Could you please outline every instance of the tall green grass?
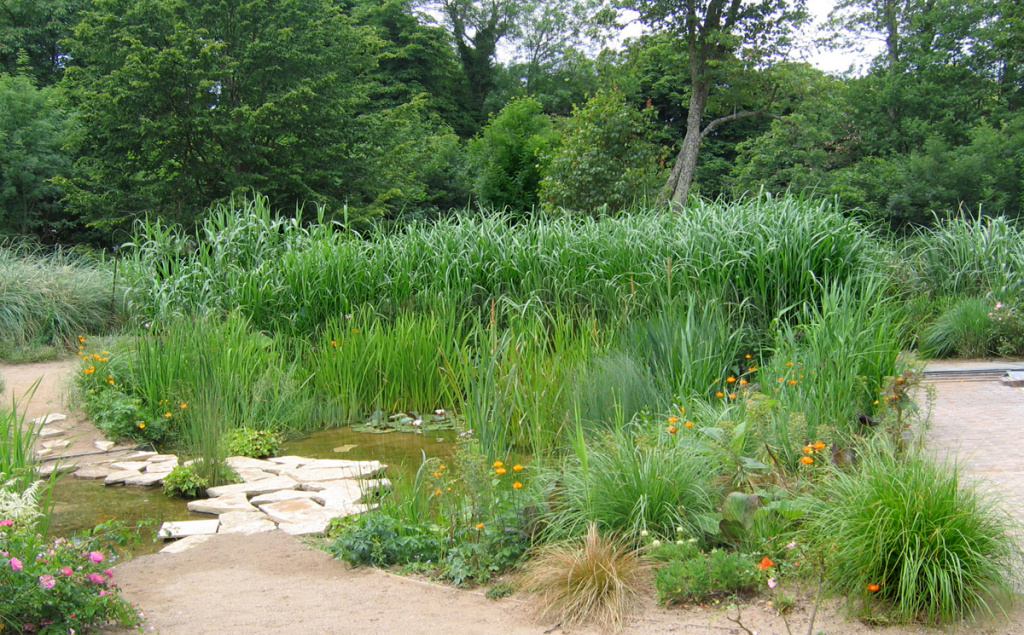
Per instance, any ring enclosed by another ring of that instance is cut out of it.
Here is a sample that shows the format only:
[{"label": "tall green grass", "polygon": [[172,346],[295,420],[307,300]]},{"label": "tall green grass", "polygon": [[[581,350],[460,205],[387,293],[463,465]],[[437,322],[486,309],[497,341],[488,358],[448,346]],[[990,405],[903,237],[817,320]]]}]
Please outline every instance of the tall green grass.
[{"label": "tall green grass", "polygon": [[809,533],[828,557],[825,570],[829,584],[852,601],[855,608],[902,622],[948,623],[983,612],[992,613],[1000,601],[1009,599],[1021,562],[1021,548],[1016,542],[1016,524],[974,485],[965,483],[957,465],[940,463],[922,450],[902,455],[879,438],[871,447],[863,448],[860,464],[851,472],[836,471],[823,481],[822,502],[810,517]]},{"label": "tall green grass", "polygon": [[25,491],[36,479],[34,444],[38,434],[38,426],[25,420],[25,410],[19,411],[19,404],[26,404],[32,397],[39,384],[38,379],[20,401],[12,395],[9,403],[0,405],[0,486],[6,481],[18,491]]},{"label": "tall green grass", "polygon": [[110,263],[99,261],[88,261],[60,251],[46,252],[41,249],[22,245],[0,244],[0,358],[17,361],[31,358],[46,347],[67,348],[78,334],[101,332],[119,322],[123,306],[122,290],[115,287]]}]

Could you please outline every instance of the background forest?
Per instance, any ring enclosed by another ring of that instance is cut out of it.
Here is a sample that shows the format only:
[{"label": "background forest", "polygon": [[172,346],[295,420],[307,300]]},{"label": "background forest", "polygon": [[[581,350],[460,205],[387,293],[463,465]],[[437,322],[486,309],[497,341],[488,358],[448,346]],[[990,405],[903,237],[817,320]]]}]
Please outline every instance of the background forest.
[{"label": "background forest", "polygon": [[[452,208],[504,208],[514,219],[543,209],[602,215],[669,200],[684,203],[691,194],[730,199],[762,190],[838,198],[840,206],[899,229],[931,221],[933,212],[1019,216],[1024,168],[1024,11],[1014,0],[841,0],[823,31],[834,46],[877,39],[885,45],[864,76],[832,76],[795,60],[794,41],[806,41],[811,28],[801,0],[616,0],[613,7],[596,0],[445,0],[419,5],[400,0],[0,0],[0,235],[30,236],[44,243],[114,245],[127,240],[133,222],[147,217],[190,227],[213,205],[258,190],[285,215],[307,205],[321,205],[328,220],[395,225],[447,216]],[[624,8],[645,27],[645,34],[616,47]]]}]

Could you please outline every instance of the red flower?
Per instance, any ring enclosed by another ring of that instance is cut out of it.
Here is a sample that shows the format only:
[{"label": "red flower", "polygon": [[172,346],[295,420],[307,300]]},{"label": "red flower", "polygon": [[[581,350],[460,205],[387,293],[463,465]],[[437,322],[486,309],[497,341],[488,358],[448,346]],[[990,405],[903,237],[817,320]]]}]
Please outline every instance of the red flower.
[{"label": "red flower", "polygon": [[765,570],[775,565],[766,555],[757,565],[760,569]]},{"label": "red flower", "polygon": [[872,593],[877,592],[880,588],[880,584],[870,583],[868,584],[867,585],[867,590]]}]

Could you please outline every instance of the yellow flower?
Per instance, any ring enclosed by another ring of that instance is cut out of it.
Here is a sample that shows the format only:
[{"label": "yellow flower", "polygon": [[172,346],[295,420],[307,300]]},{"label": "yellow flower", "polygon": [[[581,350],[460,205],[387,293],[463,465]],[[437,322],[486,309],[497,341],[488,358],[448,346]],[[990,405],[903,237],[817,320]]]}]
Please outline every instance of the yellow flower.
[{"label": "yellow flower", "polygon": [[494,468],[499,468],[503,467],[504,463],[499,460],[497,460],[492,464]]},{"label": "yellow flower", "polygon": [[720,391],[719,391],[715,393],[716,398],[720,398],[724,397],[724,393]]},{"label": "yellow flower", "polygon": [[813,447],[809,445],[802,447],[803,452],[808,454],[812,454],[814,451]]},{"label": "yellow flower", "polygon": [[436,489],[434,493],[435,496],[443,495],[441,494],[443,493],[441,489]]},{"label": "yellow flower", "polygon": [[518,481],[514,481],[512,485],[513,490],[514,489],[520,489],[523,487],[522,483]]},{"label": "yellow flower", "polygon": [[742,386],[746,385],[749,382],[745,379],[740,379],[739,381],[739,385]]},{"label": "yellow flower", "polygon": [[519,464],[515,464],[512,468],[514,472],[518,472],[522,470],[523,468],[523,466]]},{"label": "yellow flower", "polygon": [[114,380],[108,380],[108,384],[114,386],[112,385],[116,385],[115,384]]},{"label": "yellow flower", "polygon": [[185,409],[187,408],[187,404],[188,403],[182,402],[179,407],[184,410]]},{"label": "yellow flower", "polygon": [[733,376],[729,376],[726,380],[727,383],[734,383],[736,380],[737,379]]},{"label": "yellow flower", "polygon": [[495,474],[500,475],[506,473],[506,469],[504,467],[500,467],[495,470]]},{"label": "yellow flower", "polygon": [[788,367],[793,367],[794,365],[794,363],[790,361],[789,361],[784,364]]},{"label": "yellow flower", "polygon": [[481,530],[484,528],[484,524],[482,523],[477,523],[475,526],[477,530]]},{"label": "yellow flower", "polygon": [[686,410],[685,407],[680,406],[679,409],[681,415],[684,415]]},{"label": "yellow flower", "polygon": [[757,370],[757,367],[755,366],[751,366],[747,368],[748,372],[753,372]]},{"label": "yellow flower", "polygon": [[693,422],[690,421],[686,421],[683,425],[687,428],[691,428],[694,426]]},{"label": "yellow flower", "polygon": [[812,457],[808,456],[803,456],[800,460],[802,464],[809,465],[814,463],[814,459]]},{"label": "yellow flower", "polygon": [[751,354],[746,354],[744,357],[749,360],[750,359],[752,358]]},{"label": "yellow flower", "polygon": [[360,332],[360,330],[355,328],[351,328],[351,333],[355,334],[359,334]]},{"label": "yellow flower", "polygon": [[729,393],[729,399],[734,399],[736,398],[736,394],[734,393]]},{"label": "yellow flower", "polygon": [[165,412],[164,417],[166,418],[170,418],[172,417],[172,413],[168,411],[169,412]]},{"label": "yellow flower", "polygon": [[139,423],[138,426],[138,428],[143,429],[147,426],[146,425],[145,423]]},{"label": "yellow flower", "polygon": [[447,468],[446,467],[444,464],[440,464],[438,468],[439,470],[443,470]]}]

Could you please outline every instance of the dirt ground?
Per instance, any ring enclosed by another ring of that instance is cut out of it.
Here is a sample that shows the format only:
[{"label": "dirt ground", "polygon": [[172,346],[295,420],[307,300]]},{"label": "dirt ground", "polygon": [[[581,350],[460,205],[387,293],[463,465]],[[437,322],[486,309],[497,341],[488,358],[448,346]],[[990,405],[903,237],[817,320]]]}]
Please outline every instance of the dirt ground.
[{"label": "dirt ground", "polygon": [[[252,535],[218,535],[184,553],[146,555],[118,564],[113,571],[123,594],[144,616],[147,629],[167,635],[207,633],[229,634],[402,633],[531,634],[563,632],[555,623],[537,623],[530,618],[529,598],[519,594],[500,600],[487,600],[481,590],[462,590],[367,568],[352,569],[300,540],[278,531]],[[640,635],[655,633],[787,635],[787,627],[765,598],[730,609],[722,606],[663,609],[657,606],[652,594],[621,632]],[[71,361],[12,366],[0,364],[0,374],[7,380],[6,397],[21,396],[36,379],[43,378],[28,407],[28,419],[53,411],[72,415],[60,424],[75,441],[66,451],[68,455],[95,451],[91,442],[102,437],[83,416],[67,411],[64,381],[76,365]],[[1018,602],[1007,618],[937,630],[924,627],[878,627],[845,620],[835,604],[825,603],[817,614],[811,634],[844,635],[871,633],[881,635],[923,635],[941,632],[974,635],[1018,635],[1024,633],[1024,603]],[[807,633],[812,603],[805,598],[788,611],[791,633]],[[77,457],[79,462],[109,458],[103,454]],[[122,635],[132,631],[109,629],[109,633]],[[740,613],[743,629],[733,621]],[[597,632],[580,628],[579,633]]]}]

